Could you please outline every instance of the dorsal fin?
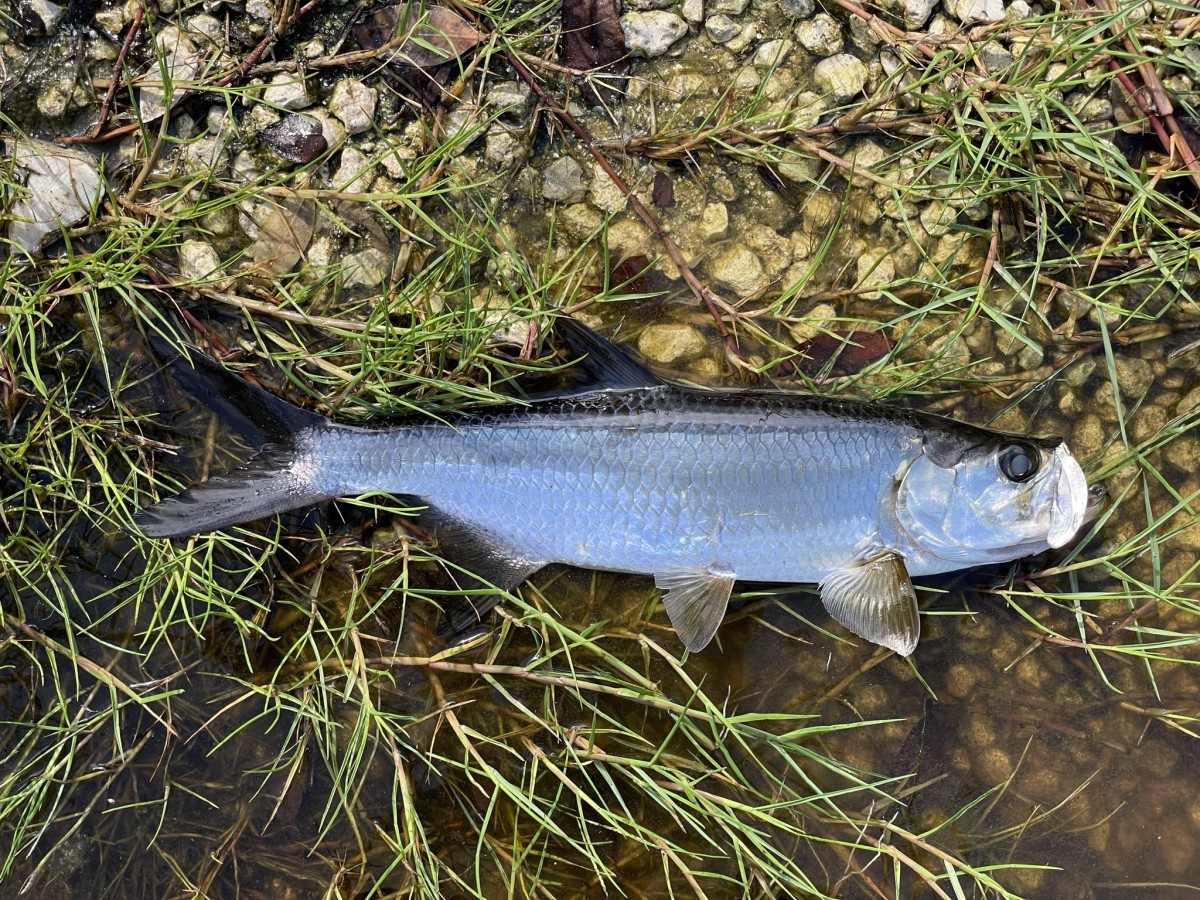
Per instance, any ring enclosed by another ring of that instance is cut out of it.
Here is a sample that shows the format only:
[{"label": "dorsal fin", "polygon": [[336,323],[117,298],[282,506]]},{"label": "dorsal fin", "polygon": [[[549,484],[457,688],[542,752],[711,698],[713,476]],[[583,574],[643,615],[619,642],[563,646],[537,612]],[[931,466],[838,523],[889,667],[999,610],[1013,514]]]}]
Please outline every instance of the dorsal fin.
[{"label": "dorsal fin", "polygon": [[555,319],[554,332],[570,350],[581,357],[576,364],[584,376],[584,383],[579,387],[588,391],[609,390],[613,391],[632,390],[663,386],[666,382],[630,356],[621,348],[574,318],[561,314]]}]

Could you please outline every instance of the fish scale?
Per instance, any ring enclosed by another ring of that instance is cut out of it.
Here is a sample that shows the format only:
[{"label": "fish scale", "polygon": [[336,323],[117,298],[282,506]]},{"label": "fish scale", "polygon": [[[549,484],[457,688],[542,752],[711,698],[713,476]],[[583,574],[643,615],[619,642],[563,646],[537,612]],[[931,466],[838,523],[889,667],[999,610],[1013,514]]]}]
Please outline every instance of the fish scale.
[{"label": "fish scale", "polygon": [[322,462],[315,486],[333,496],[377,490],[414,495],[455,519],[478,524],[541,560],[615,571],[656,572],[674,566],[722,565],[745,579],[759,581],[817,581],[845,562],[849,551],[878,537],[879,504],[905,454],[921,444],[918,429],[901,421],[854,422],[779,399],[774,405],[727,396],[689,416],[691,398],[668,389],[605,396],[604,403],[571,401],[493,416],[452,417],[443,424],[423,423],[380,431],[334,427],[319,434],[311,455]]}]

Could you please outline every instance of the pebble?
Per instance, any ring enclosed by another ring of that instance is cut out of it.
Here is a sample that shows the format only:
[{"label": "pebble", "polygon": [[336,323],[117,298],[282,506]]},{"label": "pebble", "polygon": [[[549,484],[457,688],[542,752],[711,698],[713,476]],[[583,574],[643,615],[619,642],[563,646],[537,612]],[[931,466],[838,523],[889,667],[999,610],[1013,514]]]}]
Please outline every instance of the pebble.
[{"label": "pebble", "polygon": [[934,200],[925,205],[921,210],[919,217],[920,222],[926,233],[933,237],[940,237],[950,233],[959,212],[943,200]]},{"label": "pebble", "polygon": [[801,22],[795,29],[795,37],[805,49],[818,56],[827,57],[841,53],[844,43],[840,24],[826,13],[819,13],[811,19]]},{"label": "pebble", "polygon": [[792,51],[795,45],[793,41],[786,39],[775,39],[763,43],[755,52],[752,63],[756,69],[771,69],[781,66]]},{"label": "pebble", "polygon": [[653,10],[644,12],[631,12],[620,17],[620,24],[625,35],[627,51],[632,55],[653,58],[666,54],[673,44],[688,33],[688,25],[681,17],[673,13],[660,10]]},{"label": "pebble", "polygon": [[334,88],[328,104],[330,112],[340,120],[349,134],[358,134],[369,130],[373,125],[377,108],[378,94],[377,90],[355,79],[347,78],[338,82]]},{"label": "pebble", "polygon": [[10,200],[11,205],[6,212],[8,237],[15,249],[32,252],[59,234],[64,226],[69,227],[85,219],[95,204],[102,187],[96,159],[87,152],[28,139],[17,140],[9,139],[3,145],[15,175],[23,180],[27,189]]},{"label": "pebble", "polygon": [[511,128],[499,122],[495,122],[487,129],[485,149],[485,156],[489,162],[502,169],[511,169],[525,160],[529,153],[529,142],[525,137],[523,130],[514,132]]},{"label": "pebble", "polygon": [[505,81],[492,85],[486,96],[485,105],[503,110],[508,113],[520,113],[528,103],[531,96],[531,89],[522,82],[514,81]]},{"label": "pebble", "polygon": [[937,5],[938,0],[902,0],[901,9],[905,23],[910,30],[916,30],[922,28],[929,19]]},{"label": "pebble", "polygon": [[391,256],[382,249],[372,247],[347,255],[341,260],[344,287],[354,287],[359,286],[373,289],[378,288],[385,282],[390,273]]},{"label": "pebble", "polygon": [[730,41],[740,33],[741,27],[725,14],[718,14],[709,17],[705,23],[705,32],[714,43],[724,44]]},{"label": "pebble", "polygon": [[739,16],[744,13],[747,8],[750,4],[750,0],[712,0],[709,8],[712,13],[723,13],[735,16]]},{"label": "pebble", "polygon": [[697,229],[699,237],[705,242],[711,242],[723,240],[727,237],[729,223],[727,207],[724,203],[714,202],[705,205]]},{"label": "pebble", "polygon": [[745,243],[757,253],[762,262],[767,275],[773,280],[783,273],[793,262],[793,251],[791,242],[769,227],[756,223],[745,230]]},{"label": "pebble", "polygon": [[690,24],[697,25],[704,20],[705,13],[703,0],[684,0],[681,11],[684,19]]},{"label": "pebble", "polygon": [[1149,390],[1154,380],[1154,370],[1151,363],[1140,358],[1125,356],[1116,356],[1114,360],[1114,368],[1117,382],[1119,386],[1123,397],[1135,400],[1140,398]]},{"label": "pebble", "polygon": [[647,326],[641,333],[638,340],[638,349],[641,355],[652,361],[665,364],[677,364],[689,362],[701,356],[707,348],[707,343],[701,333],[692,326],[680,323],[663,323]]},{"label": "pebble", "polygon": [[333,179],[333,186],[336,191],[361,192],[366,192],[369,188],[372,178],[370,161],[366,155],[354,146],[348,145],[342,149],[338,168]]},{"label": "pebble", "polygon": [[598,163],[594,163],[589,193],[589,200],[600,210],[610,213],[618,213],[626,207],[628,199],[624,193],[612,180]]},{"label": "pebble", "polygon": [[947,13],[957,19],[965,25],[995,23],[1003,21],[1005,17],[1005,10],[1002,0],[944,0],[944,7]]},{"label": "pebble", "polygon": [[864,64],[855,56],[843,53],[829,57],[817,64],[813,71],[814,83],[825,92],[831,94],[837,101],[846,101],[862,92],[865,85],[868,73]]},{"label": "pebble", "polygon": [[785,13],[793,18],[802,19],[806,19],[812,16],[815,10],[815,4],[814,0],[781,0],[780,6]]},{"label": "pebble", "polygon": [[587,195],[587,186],[583,169],[575,159],[569,156],[562,156],[543,169],[541,193],[542,197],[553,202],[570,204],[581,202]]},{"label": "pebble", "polygon": [[710,277],[719,284],[731,290],[740,297],[753,295],[766,287],[769,280],[760,260],[751,250],[744,246],[737,245],[728,248],[709,261],[707,268]]},{"label": "pebble", "polygon": [[198,240],[188,240],[181,244],[178,251],[180,277],[186,282],[197,282],[204,281],[218,273],[221,265],[219,256],[214,248],[206,242]]},{"label": "pebble", "polygon": [[889,252],[886,248],[874,253],[869,252],[858,257],[856,263],[856,289],[863,292],[861,296],[869,300],[876,300],[882,297],[882,291],[872,289],[892,282],[895,277],[895,268]]},{"label": "pebble", "polygon": [[308,108],[312,103],[306,82],[302,76],[290,73],[278,73],[272,79],[270,83],[263,92],[263,100],[270,106],[286,110],[297,111]]}]

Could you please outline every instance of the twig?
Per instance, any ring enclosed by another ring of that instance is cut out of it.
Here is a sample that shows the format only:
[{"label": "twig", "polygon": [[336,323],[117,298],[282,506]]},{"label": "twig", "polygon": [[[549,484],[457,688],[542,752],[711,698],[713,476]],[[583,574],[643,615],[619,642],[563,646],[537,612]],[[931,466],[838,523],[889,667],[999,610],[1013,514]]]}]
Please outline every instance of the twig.
[{"label": "twig", "polygon": [[66,145],[71,144],[90,143],[96,141],[108,119],[116,91],[120,85],[125,61],[135,38],[140,29],[144,17],[145,9],[140,3],[135,9],[134,16],[115,62],[103,102],[96,123],[84,134],[63,137],[59,142]]}]

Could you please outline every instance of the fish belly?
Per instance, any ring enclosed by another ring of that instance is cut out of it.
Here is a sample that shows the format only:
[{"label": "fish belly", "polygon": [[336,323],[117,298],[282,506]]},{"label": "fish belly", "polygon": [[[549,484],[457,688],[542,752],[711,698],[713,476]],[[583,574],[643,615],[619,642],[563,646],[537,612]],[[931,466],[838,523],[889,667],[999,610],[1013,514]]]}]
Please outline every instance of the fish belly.
[{"label": "fish belly", "polygon": [[342,429],[321,440],[320,469],[339,480],[334,493],[381,491],[414,495],[446,515],[474,524],[536,559],[612,571],[656,573],[682,566],[720,566],[744,580],[794,582],[817,581],[878,540],[883,499],[908,448],[903,435],[880,423],[844,424],[839,427],[760,427],[652,422],[639,428],[627,424],[587,425],[534,423],[504,427],[419,426],[403,430],[370,432]]}]

